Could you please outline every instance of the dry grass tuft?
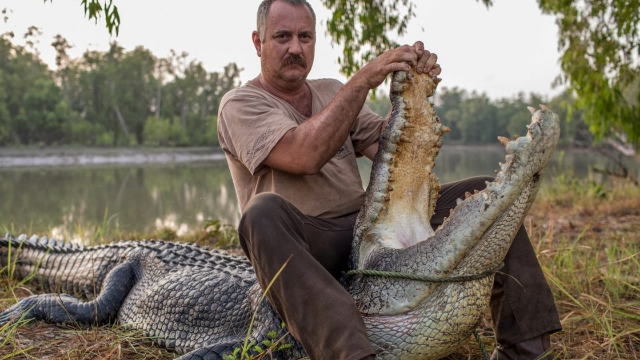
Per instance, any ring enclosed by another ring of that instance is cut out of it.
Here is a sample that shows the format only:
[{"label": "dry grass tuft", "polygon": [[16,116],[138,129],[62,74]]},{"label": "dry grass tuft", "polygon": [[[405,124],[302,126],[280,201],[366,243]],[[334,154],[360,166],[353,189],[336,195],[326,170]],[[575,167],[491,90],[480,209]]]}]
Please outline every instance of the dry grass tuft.
[{"label": "dry grass tuft", "polygon": [[[561,315],[563,330],[551,337],[556,359],[640,359],[640,188],[622,182],[604,185],[566,175],[562,175],[545,183],[525,223],[544,271],[552,287]],[[117,327],[104,327],[85,329],[71,329],[42,324],[0,329],[0,359],[172,359],[176,355],[159,348],[141,334]],[[237,249],[237,241],[228,227],[213,222],[208,228],[183,240],[195,241],[203,245],[220,245]],[[32,290],[5,276],[0,276],[0,309],[7,308],[18,297],[28,296]],[[468,343],[449,359],[481,359],[481,353],[474,339],[470,338]],[[483,341],[489,352],[495,344],[489,328],[483,335]],[[108,242],[128,236],[121,234],[110,234],[100,240]],[[488,315],[484,327],[491,326]]]}]

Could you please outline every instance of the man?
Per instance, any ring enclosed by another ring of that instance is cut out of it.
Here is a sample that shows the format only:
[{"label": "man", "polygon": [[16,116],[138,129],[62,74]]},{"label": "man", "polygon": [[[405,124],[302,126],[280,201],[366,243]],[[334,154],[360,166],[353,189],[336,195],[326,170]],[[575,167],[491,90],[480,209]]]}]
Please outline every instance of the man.
[{"label": "man", "polygon": [[[314,11],[305,0],[264,0],[258,10],[257,30],[252,33],[253,43],[261,62],[261,73],[257,78],[225,95],[220,104],[218,131],[221,145],[225,152],[243,214],[239,227],[240,243],[254,267],[261,286],[265,288],[281,267],[287,264],[266,296],[311,359],[374,359],[375,353],[368,339],[364,323],[351,297],[336,280],[347,267],[355,218],[363,199],[363,192],[355,156],[363,155],[372,159],[377,151],[379,137],[386,121],[364,106],[368,92],[382,83],[388,74],[415,66],[421,72],[436,76],[441,74],[436,55],[426,50],[421,42],[387,51],[365,66],[343,85],[334,80],[306,80],[314,59],[316,35]],[[517,282],[497,276],[492,303],[498,341],[505,346],[499,358],[533,359],[548,347],[548,334],[560,328],[552,298],[525,232],[521,230],[514,243],[509,253],[516,271],[511,275],[519,278],[524,273],[526,290],[532,301],[520,301],[525,297]],[[432,225],[437,226],[455,205],[455,199],[466,191],[484,187],[484,177],[443,186]],[[549,320],[540,319],[545,311]]]}]

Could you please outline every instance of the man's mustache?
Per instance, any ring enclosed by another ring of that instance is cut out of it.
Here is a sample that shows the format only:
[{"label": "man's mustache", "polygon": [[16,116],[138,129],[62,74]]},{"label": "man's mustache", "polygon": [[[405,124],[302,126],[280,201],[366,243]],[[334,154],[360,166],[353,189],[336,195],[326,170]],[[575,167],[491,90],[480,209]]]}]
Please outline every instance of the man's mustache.
[{"label": "man's mustache", "polygon": [[288,55],[284,60],[283,65],[286,66],[299,65],[305,68],[307,67],[307,64],[305,59],[300,55]]}]

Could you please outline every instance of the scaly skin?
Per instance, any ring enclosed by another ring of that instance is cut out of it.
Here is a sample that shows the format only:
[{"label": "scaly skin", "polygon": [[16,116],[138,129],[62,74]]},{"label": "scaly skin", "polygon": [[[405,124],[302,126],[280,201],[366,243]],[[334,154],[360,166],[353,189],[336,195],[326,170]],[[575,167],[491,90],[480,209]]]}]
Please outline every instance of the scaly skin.
[{"label": "scaly skin", "polygon": [[[55,241],[22,238],[17,240],[0,239],[0,267],[7,264],[10,245],[13,259],[18,258],[15,276],[24,277],[33,271],[45,291],[75,294],[92,301],[82,302],[69,295],[45,294],[24,298],[0,315],[0,325],[21,316],[54,323],[101,324],[115,321],[143,331],[162,345],[186,354],[179,359],[219,359],[242,344],[252,312],[258,315],[251,337],[261,342],[268,330],[280,331],[280,320],[266,301],[260,301],[260,291],[249,261],[190,245],[159,242],[127,242],[89,248],[66,245]],[[389,125],[384,131],[372,170],[371,181],[355,227],[351,264],[353,268],[382,270],[431,276],[475,275],[493,269],[502,261],[538,190],[544,171],[555,148],[559,134],[558,117],[545,108],[534,112],[527,136],[510,142],[503,138],[507,153],[506,160],[496,178],[487,188],[462,200],[443,225],[434,232],[429,224],[439,189],[438,179],[432,172],[446,126],[442,125],[426,97],[433,95],[438,81],[412,71],[394,73],[391,95],[393,110]],[[411,280],[358,275],[345,279],[344,284],[361,310],[371,340],[380,359],[438,359],[453,352],[466,341],[487,308],[493,276],[471,281],[450,283],[430,283]],[[294,346],[276,355],[281,359],[297,359],[304,355],[301,345],[289,336],[286,341]]]}]

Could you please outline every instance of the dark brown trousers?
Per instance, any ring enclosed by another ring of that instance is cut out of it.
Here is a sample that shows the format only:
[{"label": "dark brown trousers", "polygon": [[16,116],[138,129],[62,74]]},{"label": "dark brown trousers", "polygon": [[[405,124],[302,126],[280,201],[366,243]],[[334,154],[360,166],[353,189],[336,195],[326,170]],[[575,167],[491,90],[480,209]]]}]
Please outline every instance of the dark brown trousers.
[{"label": "dark brown trousers", "polygon": [[[246,207],[239,226],[240,243],[255,269],[259,282],[264,289],[288,259],[287,265],[273,284],[267,296],[271,303],[287,325],[293,336],[300,341],[311,359],[355,360],[374,354],[363,321],[351,297],[336,280],[347,268],[356,213],[330,220],[306,216],[278,194],[264,193],[253,197]],[[538,335],[559,330],[560,325],[553,298],[524,229],[520,229],[505,259],[505,267],[502,271],[510,276],[496,275],[491,301],[491,308],[497,340],[503,345],[510,345]],[[464,198],[464,192],[484,188],[487,177],[477,177],[443,185],[432,222],[433,227],[437,227],[455,206],[457,198]]]}]

